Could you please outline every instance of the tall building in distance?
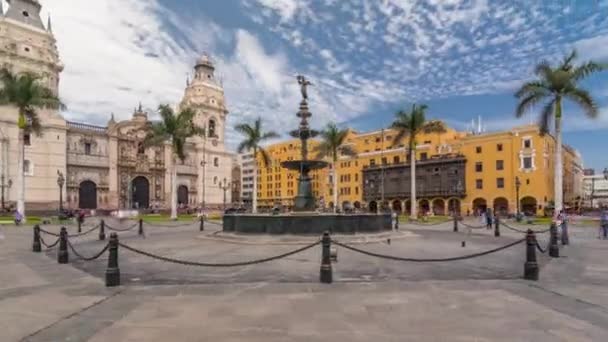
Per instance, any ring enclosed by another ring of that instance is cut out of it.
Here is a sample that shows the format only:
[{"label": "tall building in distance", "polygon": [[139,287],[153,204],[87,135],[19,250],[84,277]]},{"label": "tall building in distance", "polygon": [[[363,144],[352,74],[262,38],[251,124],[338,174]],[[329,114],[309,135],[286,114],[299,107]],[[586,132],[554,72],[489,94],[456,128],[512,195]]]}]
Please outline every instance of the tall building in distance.
[{"label": "tall building in distance", "polygon": [[252,203],[253,184],[254,184],[253,178],[255,169],[254,168],[255,164],[254,157],[252,152],[246,152],[238,155],[237,163],[240,167],[241,174],[240,185],[241,186],[240,193],[241,196],[240,201],[241,204],[246,207],[250,207]]},{"label": "tall building in distance", "polygon": [[[553,208],[554,151],[555,141],[551,135],[542,135],[537,125],[529,125],[498,132],[463,132],[448,128],[445,133],[422,134],[418,138],[416,151],[417,167],[417,198],[420,211],[440,215],[455,211],[472,213],[478,210],[493,209],[501,213],[515,213],[518,209],[527,213],[541,214]],[[338,182],[338,207],[343,208],[380,208],[383,200],[386,206],[398,211],[408,212],[410,205],[409,153],[407,149],[407,140],[395,141],[397,133],[392,128],[361,133],[350,131],[345,141],[358,153],[356,157],[341,156],[336,166],[336,175]],[[273,158],[272,165],[264,167],[258,157],[258,190],[259,206],[266,207],[281,205],[290,206],[297,191],[296,174],[280,167],[280,161],[299,159],[298,140],[291,140],[266,147]],[[567,207],[578,207],[582,172],[580,153],[567,146],[564,150],[564,187],[568,192],[565,198]],[[329,207],[334,206],[331,182],[332,170],[325,169],[313,172],[313,190],[319,201]],[[318,142],[312,140],[311,151]]]},{"label": "tall building in distance", "polygon": [[605,169],[597,175],[593,169],[585,169],[583,172],[583,206],[589,208],[608,208],[608,169]]},{"label": "tall building in distance", "polygon": [[[204,53],[194,64],[194,76],[188,83],[177,109],[189,107],[196,111],[195,123],[206,129],[206,136],[190,137],[185,147],[187,156],[184,163],[173,157],[170,144],[148,147],[143,143],[147,127],[152,121],[142,104],[137,105],[129,120],[116,121],[113,115],[106,114],[109,119],[106,125],[100,126],[77,122],[67,122],[57,110],[38,109],[43,128],[42,135],[25,136],[25,201],[27,210],[46,210],[58,208],[60,190],[57,182],[58,174],[66,175],[63,192],[64,208],[102,209],[110,210],[124,208],[169,208],[171,195],[171,169],[176,162],[179,206],[200,207],[204,201],[208,208],[221,208],[225,193],[219,186],[223,179],[231,180],[233,154],[227,151],[225,145],[225,125],[228,112],[221,83],[216,80],[214,62]],[[59,58],[50,18],[45,27],[40,17],[41,6],[37,0],[12,0],[7,11],[0,16],[0,64],[15,73],[30,72],[40,75],[42,83],[61,97],[58,86],[63,65]],[[17,109],[11,106],[2,106],[0,110],[1,174],[2,188],[9,188],[4,197],[7,204],[15,202],[17,194],[16,188],[18,151]],[[232,202],[228,192],[227,203]]]}]

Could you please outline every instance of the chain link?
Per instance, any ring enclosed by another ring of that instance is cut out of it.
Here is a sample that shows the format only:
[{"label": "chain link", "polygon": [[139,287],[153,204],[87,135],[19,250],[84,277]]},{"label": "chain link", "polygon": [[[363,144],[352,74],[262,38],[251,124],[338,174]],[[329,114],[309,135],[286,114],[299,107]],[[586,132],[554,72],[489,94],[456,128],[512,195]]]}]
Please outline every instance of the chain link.
[{"label": "chain link", "polygon": [[[511,226],[506,223],[501,221],[501,225],[513,231],[521,233],[527,233],[527,230],[522,230]],[[534,233],[539,234],[543,234],[550,231],[550,228],[547,229],[538,231],[532,230]]]},{"label": "chain link", "polygon": [[206,263],[182,260],[152,254],[152,253],[137,249],[119,242],[119,246],[135,253],[150,257],[156,259],[167,262],[190,266],[213,267],[229,267],[244,266],[272,261],[290,256],[302,252],[320,244],[321,240],[319,240],[311,244],[289,252],[279,255],[271,257],[249,261],[230,263]]},{"label": "chain link", "polygon": [[55,247],[59,242],[60,240],[60,238],[56,238],[58,239],[53,243],[49,245],[46,243],[42,237],[43,236],[39,236],[40,242],[48,249]]},{"label": "chain link", "polygon": [[103,249],[98,253],[95,255],[91,257],[85,257],[76,251],[76,250],[72,244],[69,240],[67,240],[67,244],[75,255],[79,258],[84,260],[87,261],[91,261],[95,260],[105,253],[108,249],[109,247],[109,243],[105,245]]},{"label": "chain link", "polygon": [[73,237],[77,237],[85,235],[90,233],[100,228],[100,224],[99,224],[95,226],[86,231],[80,233],[69,235],[68,234],[68,238]]},{"label": "chain link", "polygon": [[138,222],[135,222],[133,225],[127,228],[116,228],[111,226],[106,223],[104,227],[112,231],[122,232],[129,231],[137,227],[138,226]]},{"label": "chain link", "polygon": [[476,226],[470,225],[462,221],[459,221],[459,223],[460,223],[464,226],[471,229],[486,229],[487,227],[487,225]]},{"label": "chain link", "polygon": [[524,238],[511,243],[491,250],[486,251],[463,256],[443,258],[406,258],[388,255],[380,254],[363,250],[344,244],[338,242],[332,239],[332,242],[341,247],[363,254],[380,258],[399,261],[414,262],[441,262],[454,261],[468,259],[477,257],[497,252],[511,247],[526,241],[526,239]]},{"label": "chain link", "polygon": [[42,228],[38,228],[40,229],[40,232],[53,236],[58,237],[60,236],[60,234],[51,232],[43,229]]},{"label": "chain link", "polygon": [[544,250],[541,246],[537,240],[536,242],[536,246],[539,251],[544,254],[545,252],[546,254],[547,249],[545,248]]}]

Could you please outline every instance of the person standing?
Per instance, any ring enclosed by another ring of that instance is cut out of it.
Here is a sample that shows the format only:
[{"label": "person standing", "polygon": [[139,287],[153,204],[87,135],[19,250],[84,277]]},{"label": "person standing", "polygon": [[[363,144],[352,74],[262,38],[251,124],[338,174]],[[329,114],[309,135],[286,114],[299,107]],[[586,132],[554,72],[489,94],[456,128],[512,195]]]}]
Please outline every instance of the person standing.
[{"label": "person standing", "polygon": [[606,240],[604,239],[608,239],[608,210],[604,209],[601,215],[600,220],[600,230],[601,234],[600,238]]},{"label": "person standing", "polygon": [[559,214],[558,217],[558,221],[561,222],[561,239],[562,245],[568,245],[569,243],[568,230],[568,217],[565,211],[562,209]]},{"label": "person standing", "polygon": [[493,221],[491,213],[489,211],[485,213],[486,217],[486,227],[489,231],[490,230],[492,229],[492,225]]}]

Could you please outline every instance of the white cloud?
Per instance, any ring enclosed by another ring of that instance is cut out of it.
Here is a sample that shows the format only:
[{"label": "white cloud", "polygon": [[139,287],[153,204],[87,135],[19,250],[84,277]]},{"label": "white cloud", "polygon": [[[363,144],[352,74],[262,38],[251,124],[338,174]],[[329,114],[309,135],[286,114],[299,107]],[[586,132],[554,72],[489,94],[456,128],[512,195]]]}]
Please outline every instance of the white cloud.
[{"label": "white cloud", "polygon": [[579,53],[587,59],[608,60],[608,34],[604,35],[600,35],[593,37],[577,41],[574,45],[579,51]]}]

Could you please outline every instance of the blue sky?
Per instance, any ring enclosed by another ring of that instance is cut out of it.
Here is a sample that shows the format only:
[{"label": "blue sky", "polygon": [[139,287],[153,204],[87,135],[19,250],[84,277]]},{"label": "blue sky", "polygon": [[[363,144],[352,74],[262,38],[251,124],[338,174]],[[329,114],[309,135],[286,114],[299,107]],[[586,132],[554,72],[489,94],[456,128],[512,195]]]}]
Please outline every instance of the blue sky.
[{"label": "blue sky", "polygon": [[[442,119],[457,129],[466,129],[472,119],[481,116],[487,130],[496,130],[536,121],[536,111],[520,120],[514,118],[514,88],[531,77],[534,64],[543,59],[555,60],[576,47],[582,60],[608,61],[608,0],[368,0],[351,1],[341,0],[108,0],[104,1],[42,0],[44,15],[51,14],[61,56],[66,66],[61,82],[61,95],[69,106],[68,118],[104,123],[113,111],[118,119],[127,119],[139,101],[152,110],[160,103],[177,103],[182,96],[186,78],[195,59],[204,51],[212,55],[223,83],[230,112],[226,138],[232,147],[239,139],[232,128],[234,123],[262,116],[269,129],[284,131],[295,126],[299,91],[293,74],[306,74],[315,85],[310,92],[314,126],[320,126],[332,120],[360,130],[374,129],[389,125],[396,110],[415,102],[429,104],[429,116]],[[584,84],[597,99],[601,115],[596,121],[587,120],[575,106],[565,107],[565,142],[581,151],[586,167],[602,168],[608,166],[605,150],[608,134],[608,72],[588,80]]]}]

